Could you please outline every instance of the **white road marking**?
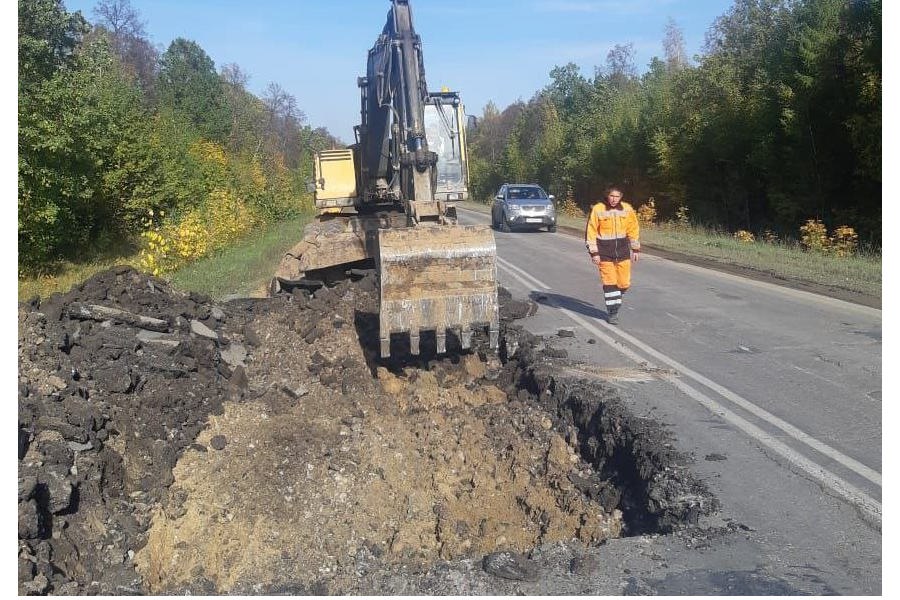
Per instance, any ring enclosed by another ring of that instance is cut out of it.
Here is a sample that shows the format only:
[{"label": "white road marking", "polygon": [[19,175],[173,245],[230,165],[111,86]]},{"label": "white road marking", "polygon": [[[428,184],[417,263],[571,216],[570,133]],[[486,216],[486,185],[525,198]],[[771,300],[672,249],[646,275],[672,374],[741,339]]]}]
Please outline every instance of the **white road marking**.
[{"label": "white road marking", "polygon": [[[664,375],[664,379],[715,414],[725,419],[765,446],[783,457],[825,488],[829,489],[864,513],[877,528],[881,528],[882,504],[865,493],[799,453],[776,438],[673,375]],[[872,469],[830,447],[765,410],[654,349],[621,330],[614,329],[607,324],[597,321],[604,328],[615,333],[641,350],[674,368],[680,373],[694,380],[783,431],[796,440],[805,444],[880,486],[882,476]],[[654,366],[645,358],[609,335],[585,318],[562,307],[554,307],[592,333],[608,345],[639,364]],[[497,261],[511,276],[527,287],[536,287],[546,290],[553,289],[522,269],[497,256]]]},{"label": "white road marking", "polygon": [[[602,322],[605,327],[648,354],[667,364],[760,418],[784,431],[793,437],[878,485],[882,485],[882,478],[880,473],[841,453],[735,393],[649,346],[620,329],[615,329]],[[549,290],[551,287],[541,282],[526,272],[498,257],[498,261],[531,279],[533,283]]]}]

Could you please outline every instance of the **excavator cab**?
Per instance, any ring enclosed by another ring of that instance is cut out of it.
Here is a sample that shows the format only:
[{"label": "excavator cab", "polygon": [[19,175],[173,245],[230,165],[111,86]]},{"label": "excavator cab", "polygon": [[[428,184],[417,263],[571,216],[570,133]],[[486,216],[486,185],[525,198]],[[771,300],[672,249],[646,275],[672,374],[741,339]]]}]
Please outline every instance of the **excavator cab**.
[{"label": "excavator cab", "polygon": [[457,92],[451,92],[445,88],[440,92],[430,92],[424,108],[425,127],[429,148],[437,154],[435,198],[451,205],[456,201],[469,200],[468,184],[469,178],[465,123],[466,116],[464,106]]}]

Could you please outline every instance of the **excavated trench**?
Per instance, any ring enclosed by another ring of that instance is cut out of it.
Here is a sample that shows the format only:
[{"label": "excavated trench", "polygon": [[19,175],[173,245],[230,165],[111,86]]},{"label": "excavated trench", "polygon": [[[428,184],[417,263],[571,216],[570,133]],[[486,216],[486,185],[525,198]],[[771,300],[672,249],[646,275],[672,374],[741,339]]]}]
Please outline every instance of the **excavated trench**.
[{"label": "excavated trench", "polygon": [[499,356],[486,352],[486,337],[475,336],[473,352],[460,353],[457,340],[448,337],[448,356],[433,356],[434,340],[422,339],[423,354],[413,357],[398,338],[387,361],[377,358],[377,301],[373,276],[364,274],[311,294],[302,290],[278,298],[215,303],[201,296],[180,294],[162,282],[123,268],[101,274],[69,293],[19,307],[19,592],[40,593],[356,593],[387,588],[385,582],[432,572],[437,565],[476,560],[487,572],[510,580],[533,577],[527,556],[532,549],[555,543],[595,546],[618,536],[671,532],[718,508],[716,500],[685,466],[688,461],[661,425],[631,414],[613,387],[568,368],[544,341],[533,337],[513,321],[537,309],[501,290],[501,345]]}]

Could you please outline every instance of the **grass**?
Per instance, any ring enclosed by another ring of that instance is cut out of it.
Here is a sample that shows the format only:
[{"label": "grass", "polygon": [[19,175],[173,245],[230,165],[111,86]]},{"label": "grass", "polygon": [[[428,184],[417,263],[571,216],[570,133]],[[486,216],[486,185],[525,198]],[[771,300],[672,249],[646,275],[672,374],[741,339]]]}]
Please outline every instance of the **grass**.
[{"label": "grass", "polygon": [[729,235],[699,227],[664,224],[642,228],[642,240],[650,246],[726,264],[744,267],[771,274],[777,277],[839,288],[881,298],[882,262],[880,254],[861,252],[843,257],[802,250],[797,243],[740,242]]},{"label": "grass", "polygon": [[204,293],[218,300],[228,294],[251,295],[261,295],[272,278],[281,256],[301,239],[304,226],[314,217],[309,214],[286,221],[275,223],[261,232],[213,255],[199,260],[178,270],[170,276],[170,281],[179,289]]},{"label": "grass", "polygon": [[[286,221],[275,223],[234,245],[184,267],[166,277],[178,288],[187,291],[197,291],[218,299],[228,294],[250,295],[261,291],[271,278],[282,255],[301,239],[303,228],[313,217],[309,214]],[[96,274],[114,266],[126,264],[139,269],[139,252],[134,246],[116,253],[87,263],[62,262],[56,265],[52,274],[19,278],[18,301],[24,301],[36,296],[46,297],[55,292],[65,293],[74,286]]]},{"label": "grass", "polygon": [[[882,270],[881,254],[862,252],[846,257],[841,257],[805,251],[795,244],[787,243],[741,242],[726,234],[701,227],[669,223],[642,227],[641,234],[642,242],[648,246],[648,250],[657,249],[681,254],[731,266],[741,267],[767,273],[777,278],[835,287],[875,297],[881,298]],[[559,225],[583,231],[586,217],[575,217],[560,214]],[[459,203],[460,207],[486,214],[490,214],[490,205],[476,202]]]}]

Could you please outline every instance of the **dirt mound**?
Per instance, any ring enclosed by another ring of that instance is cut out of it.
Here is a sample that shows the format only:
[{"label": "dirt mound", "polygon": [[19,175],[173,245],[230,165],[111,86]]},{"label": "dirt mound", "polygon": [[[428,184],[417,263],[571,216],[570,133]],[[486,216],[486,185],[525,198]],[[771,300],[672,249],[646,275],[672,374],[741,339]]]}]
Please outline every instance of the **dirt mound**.
[{"label": "dirt mound", "polygon": [[[576,538],[591,544],[620,534],[620,514],[590,501],[567,478],[589,468],[554,430],[541,410],[509,399],[494,383],[501,368],[499,360],[468,354],[457,360],[432,360],[427,371],[410,366],[395,373],[380,365],[373,380],[353,328],[333,326],[354,321],[354,309],[368,315],[375,310],[375,295],[337,288],[343,300],[326,311],[300,308],[292,322],[274,314],[257,321],[259,334],[266,342],[260,362],[266,369],[249,368],[251,387],[278,382],[252,403],[231,404],[197,440],[207,447],[216,436],[228,441],[221,451],[188,450],[175,470],[175,484],[188,498],[176,515],[156,514],[147,548],[137,556],[139,570],[145,574],[153,592],[174,592],[208,579],[217,591],[232,591],[254,584],[265,590],[291,582],[310,586],[323,581],[331,592],[344,590],[356,580],[359,566],[371,559],[423,569],[438,560],[482,555],[499,547],[524,551],[546,542]],[[324,332],[313,344],[298,342],[295,330],[313,321]]]},{"label": "dirt mound", "polygon": [[[204,297],[177,293],[162,281],[123,267],[98,275],[67,294],[22,306],[19,311],[19,563],[20,591],[32,593],[125,593],[141,591],[143,582],[132,566],[135,552],[144,545],[152,508],[164,499],[177,460],[205,426],[209,415],[222,412],[222,404],[229,396],[234,369],[222,357],[238,351],[243,341],[242,328],[248,313],[245,307],[215,307]],[[139,316],[155,331],[132,325]]]},{"label": "dirt mound", "polygon": [[[215,304],[202,296],[181,294],[159,280],[122,267],[99,275],[70,293],[19,307],[19,593],[361,593],[403,573],[423,573],[444,561],[473,560],[501,550],[507,558],[556,541],[593,545],[620,534],[642,509],[650,511],[646,527],[688,522],[711,507],[691,477],[673,468],[681,457],[659,450],[665,443],[628,435],[629,416],[592,396],[591,387],[574,387],[559,379],[539,341],[508,321],[533,312],[535,306],[501,293],[502,335],[499,357],[485,352],[486,336],[476,336],[474,352],[461,354],[449,338],[450,358],[430,355],[409,356],[400,345],[386,363],[377,359],[377,293],[372,275],[310,293],[297,289],[291,296]],[[692,502],[684,490],[699,492]]]}]

